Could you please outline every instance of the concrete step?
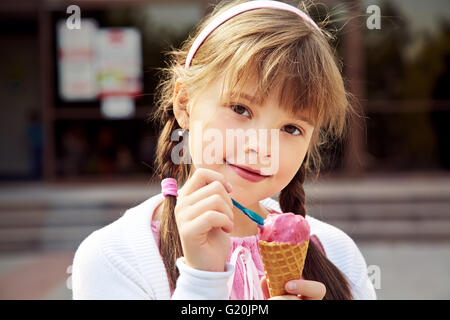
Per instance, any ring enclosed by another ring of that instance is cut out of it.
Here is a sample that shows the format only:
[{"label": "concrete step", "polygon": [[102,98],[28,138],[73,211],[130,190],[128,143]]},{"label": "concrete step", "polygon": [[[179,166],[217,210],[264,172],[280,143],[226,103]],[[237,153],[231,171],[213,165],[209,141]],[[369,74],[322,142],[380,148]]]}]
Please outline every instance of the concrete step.
[{"label": "concrete step", "polygon": [[407,202],[402,200],[396,201],[385,201],[381,200],[368,202],[360,201],[339,202],[335,203],[331,202],[318,202],[314,203],[308,202],[307,207],[309,214],[321,220],[334,221],[346,220],[351,221],[377,220],[382,221],[398,220],[413,221],[434,220],[450,220],[450,199],[446,200]]},{"label": "concrete step", "polygon": [[0,229],[7,228],[35,227],[35,228],[75,226],[104,225],[119,218],[125,211],[127,209],[121,208],[112,209],[104,208],[58,208],[60,209],[38,210],[0,211]]},{"label": "concrete step", "polygon": [[[321,203],[307,203],[308,214],[324,221],[362,221],[366,220],[389,221],[396,220],[413,221],[442,220],[450,220],[450,201],[422,202],[413,203],[405,202],[394,202],[357,202],[335,203],[331,202]],[[129,208],[134,204],[130,203],[128,206],[120,207],[85,207],[81,206],[78,208],[71,206],[67,208],[61,207],[35,210],[35,208],[11,208],[7,209],[3,208],[0,211],[0,228],[29,227],[46,227],[69,226],[76,225],[80,226],[91,225],[103,225],[115,220],[119,217]]]},{"label": "concrete step", "polygon": [[[450,241],[450,219],[445,202],[444,204],[420,204],[411,209],[409,204],[393,204],[367,205],[359,204],[355,207],[342,205],[330,205],[318,207],[312,207],[309,211],[312,216],[340,228],[356,241]],[[0,251],[25,250],[30,249],[47,250],[62,249],[75,250],[84,238],[94,231],[114,221],[122,215],[125,210],[96,209],[60,210],[48,212],[42,211],[11,213],[2,213],[0,228]]]},{"label": "concrete step", "polygon": [[[356,241],[417,241],[450,241],[450,177],[443,176],[430,178],[379,178],[354,180],[346,179],[305,183],[308,214],[314,217],[340,228]],[[23,184],[0,186],[0,251],[24,250],[34,248],[42,250],[53,249],[76,249],[80,242],[92,232],[110,223],[120,217],[126,210],[160,192],[160,184],[75,185]]]},{"label": "concrete step", "polygon": [[436,242],[450,242],[450,219],[445,220],[411,221],[402,220],[386,221],[373,220],[355,221],[341,221],[329,222],[333,225],[339,228],[348,234],[354,241],[391,241]]},{"label": "concrete step", "polygon": [[0,252],[35,251],[58,251],[62,250],[67,251],[75,251],[83,239],[96,230],[100,229],[104,225],[92,225],[82,227],[78,226],[31,228],[12,228],[0,230]]},{"label": "concrete step", "polygon": [[[422,242],[439,241],[450,241],[450,220],[409,221],[401,220],[391,221],[366,220],[362,221],[340,221],[328,222],[344,231],[355,241],[418,241]],[[75,250],[84,238],[94,231],[99,229],[107,224],[96,224],[83,226],[67,226],[21,227],[1,229],[0,234],[0,251],[9,251],[31,249],[44,250],[51,250],[62,249]]]}]

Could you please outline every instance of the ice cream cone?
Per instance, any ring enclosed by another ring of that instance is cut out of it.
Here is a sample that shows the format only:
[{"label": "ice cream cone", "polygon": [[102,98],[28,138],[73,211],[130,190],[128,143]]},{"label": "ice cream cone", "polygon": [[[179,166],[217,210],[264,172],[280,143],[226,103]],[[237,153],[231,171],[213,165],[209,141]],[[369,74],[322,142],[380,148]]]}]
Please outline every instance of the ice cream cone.
[{"label": "ice cream cone", "polygon": [[301,278],[308,249],[309,239],[300,244],[296,244],[275,242],[270,242],[259,240],[258,243],[262,260],[264,266],[267,284],[268,286],[270,297],[278,296],[288,294],[285,289],[285,285],[288,281]]}]

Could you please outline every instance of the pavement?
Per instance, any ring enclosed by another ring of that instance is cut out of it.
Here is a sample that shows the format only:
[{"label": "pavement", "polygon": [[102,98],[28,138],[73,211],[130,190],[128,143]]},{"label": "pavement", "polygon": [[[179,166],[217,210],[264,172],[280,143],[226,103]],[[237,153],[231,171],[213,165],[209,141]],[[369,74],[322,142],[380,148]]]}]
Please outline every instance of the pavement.
[{"label": "pavement", "polygon": [[[441,244],[417,243],[413,244],[403,243],[363,243],[358,245],[366,260],[370,277],[376,289],[377,299],[383,300],[396,299],[450,299],[450,278],[448,274],[450,267],[450,243]],[[71,265],[74,252],[33,253],[12,253],[0,255],[0,299],[68,300],[72,299],[71,282]]]},{"label": "pavement", "polygon": [[[438,175],[392,176],[361,178],[323,179],[314,183],[305,183],[308,213],[340,228],[355,240],[369,267],[368,272],[376,287],[377,297],[381,299],[450,299],[450,213],[450,177],[447,173]],[[70,184],[9,183],[0,185],[0,299],[71,299],[70,278],[73,255],[80,242],[92,232],[110,223],[122,215],[125,210],[160,192],[160,185],[151,183]]]},{"label": "pavement", "polygon": [[74,252],[24,252],[4,254],[0,254],[0,299],[17,300],[39,300],[50,299],[63,300],[72,299],[70,281],[70,267],[72,263]]}]

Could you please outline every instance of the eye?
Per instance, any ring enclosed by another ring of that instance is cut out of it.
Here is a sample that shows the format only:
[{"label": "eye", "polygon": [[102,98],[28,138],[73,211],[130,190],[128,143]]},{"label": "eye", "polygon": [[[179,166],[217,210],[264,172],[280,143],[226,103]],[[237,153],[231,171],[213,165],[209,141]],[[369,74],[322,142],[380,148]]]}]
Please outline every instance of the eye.
[{"label": "eye", "polygon": [[248,114],[249,117],[250,115],[250,113],[247,108],[241,105],[230,105],[231,109],[236,113],[240,115],[246,116],[248,116],[243,113],[247,112]]},{"label": "eye", "polygon": [[[290,134],[293,135],[301,135],[303,134],[301,130],[297,127],[293,125],[288,125],[283,128],[288,128],[288,130],[283,130]],[[298,133],[294,134],[294,131],[295,133],[297,129]]]}]

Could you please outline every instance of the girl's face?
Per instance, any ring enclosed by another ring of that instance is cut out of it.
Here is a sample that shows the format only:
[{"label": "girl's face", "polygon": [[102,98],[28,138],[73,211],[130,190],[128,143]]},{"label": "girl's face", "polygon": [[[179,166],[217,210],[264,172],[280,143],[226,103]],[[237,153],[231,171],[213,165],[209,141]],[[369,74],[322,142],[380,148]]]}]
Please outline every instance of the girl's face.
[{"label": "girl's face", "polygon": [[[276,87],[270,94],[267,100],[260,105],[242,97],[246,94],[252,97],[256,87],[255,82],[248,83],[241,94],[241,100],[232,99],[232,104],[226,105],[220,101],[220,93],[223,77],[220,77],[202,92],[188,108],[189,149],[192,160],[193,169],[202,167],[222,173],[232,185],[233,189],[231,196],[237,201],[245,206],[249,206],[282,190],[291,180],[299,169],[305,157],[315,127],[304,119],[297,119],[281,108],[277,103]],[[247,167],[256,170],[262,171],[268,177],[257,179],[245,179],[241,171],[231,164]],[[233,135],[240,138],[231,138]]]}]

